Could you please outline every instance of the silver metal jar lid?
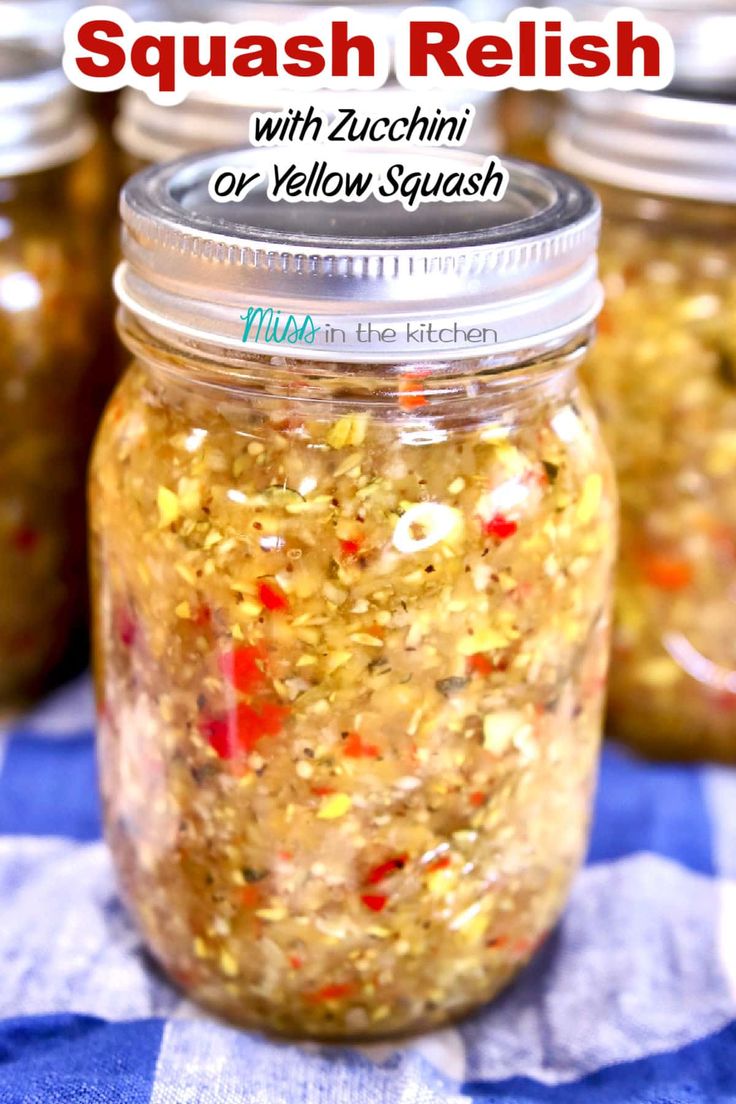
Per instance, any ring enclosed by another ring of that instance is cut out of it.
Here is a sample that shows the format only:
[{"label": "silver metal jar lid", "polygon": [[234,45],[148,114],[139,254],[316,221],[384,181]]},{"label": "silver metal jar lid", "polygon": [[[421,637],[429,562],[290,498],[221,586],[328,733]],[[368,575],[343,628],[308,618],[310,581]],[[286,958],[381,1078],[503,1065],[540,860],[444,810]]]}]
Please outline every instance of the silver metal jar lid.
[{"label": "silver metal jar lid", "polygon": [[591,180],[643,193],[710,202],[736,203],[736,100],[711,100],[671,95],[607,91],[593,94],[568,93],[565,107],[559,114],[551,145],[556,164]]},{"label": "silver metal jar lid", "polygon": [[[68,19],[79,10],[89,4],[85,0],[0,0],[0,40],[10,39],[28,42],[60,53],[62,49],[64,27]],[[160,12],[152,6],[157,0],[104,0],[110,6],[123,9],[135,19],[156,18]]]},{"label": "silver metal jar lid", "polygon": [[29,46],[0,42],[0,178],[35,172],[69,162],[82,155],[90,146],[94,137],[94,128],[85,113],[81,94],[69,84],[55,55]]},{"label": "silver metal jar lid", "polygon": [[496,125],[498,94],[471,88],[453,93],[451,97],[433,93],[420,95],[394,85],[368,92],[335,93],[328,91],[311,91],[306,100],[292,92],[264,91],[260,85],[247,90],[247,102],[243,102],[243,82],[234,82],[227,94],[221,87],[214,92],[209,85],[194,89],[181,104],[163,106],[153,102],[139,89],[127,89],[121,98],[120,109],[115,125],[115,136],[118,143],[128,154],[146,162],[155,163],[222,146],[243,146],[248,144],[250,118],[255,111],[279,111],[292,106],[312,106],[332,119],[339,108],[355,108],[358,112],[391,117],[410,115],[418,107],[426,114],[435,108],[458,109],[468,103],[475,108],[475,118],[465,145],[468,149],[489,154],[501,151],[501,135]]},{"label": "silver metal jar lid", "polygon": [[[124,187],[121,202],[124,260],[115,276],[119,300],[151,330],[225,348],[330,361],[389,363],[504,354],[567,340],[591,323],[602,306],[596,256],[600,217],[599,201],[585,185],[557,171],[519,161],[505,162],[511,178],[504,198],[497,202],[430,203],[408,213],[399,202],[272,202],[263,187],[250,191],[242,203],[218,203],[209,198],[208,179],[223,165],[251,171],[273,160],[273,150],[242,150],[192,157],[137,173]],[[291,314],[297,327],[309,318],[313,342],[274,343],[255,319],[244,342],[248,308],[279,314],[282,325]],[[479,170],[484,160],[467,152],[400,152],[403,169]],[[385,167],[385,155],[352,149],[341,157],[331,156],[330,167],[350,170]]]},{"label": "silver metal jar lid", "polygon": [[[675,48],[675,78],[673,87],[716,95],[726,91],[736,91],[736,2],[732,0],[638,0],[633,6],[651,20],[663,26],[671,34]],[[621,7],[620,3],[609,0],[574,0],[567,7],[577,19],[599,20],[612,11]]]}]

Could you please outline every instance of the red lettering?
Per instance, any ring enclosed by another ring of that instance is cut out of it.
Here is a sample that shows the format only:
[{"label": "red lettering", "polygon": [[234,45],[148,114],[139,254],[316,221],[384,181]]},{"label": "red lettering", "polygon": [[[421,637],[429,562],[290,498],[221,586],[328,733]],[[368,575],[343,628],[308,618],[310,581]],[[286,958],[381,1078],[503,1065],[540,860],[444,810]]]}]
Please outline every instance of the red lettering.
[{"label": "red lettering", "polygon": [[183,69],[189,76],[198,77],[207,75],[220,76],[225,76],[227,67],[226,52],[226,40],[223,35],[209,37],[209,57],[202,62],[200,55],[200,49],[203,39],[199,36],[185,35],[183,41]]},{"label": "red lettering", "polygon": [[482,36],[475,39],[469,44],[467,52],[467,62],[471,71],[477,75],[492,77],[501,76],[507,73],[513,58],[511,47],[507,40],[497,36]]},{"label": "red lettering", "polygon": [[[158,87],[161,92],[175,92],[176,73],[175,68],[175,40],[173,36],[157,36],[144,35],[134,41],[130,57],[131,66],[138,75],[148,77],[158,77]],[[149,51],[155,51],[155,60],[149,60]]]},{"label": "red lettering", "polygon": [[[412,22],[410,28],[409,57],[409,72],[412,77],[428,77],[428,61],[431,57],[445,77],[462,77],[463,71],[451,53],[460,43],[460,30],[455,24],[444,21]],[[439,36],[438,40],[430,42],[431,35]]]},{"label": "red lettering", "polygon": [[571,40],[570,45],[571,56],[579,60],[569,65],[570,73],[575,76],[586,77],[597,77],[605,75],[611,69],[611,63],[606,51],[609,45],[606,39],[601,36],[592,35],[588,36],[579,36]]},{"label": "red lettering", "polygon": [[243,51],[243,55],[233,58],[233,70],[236,75],[246,77],[260,75],[278,77],[278,64],[277,49],[273,39],[262,36],[245,36],[238,39],[235,44],[236,48]]},{"label": "red lettering", "polygon": [[617,27],[617,72],[620,77],[634,77],[634,51],[643,51],[643,77],[658,77],[661,72],[660,44],[652,35],[641,35],[635,38],[633,31],[633,24],[630,20],[618,22]]},{"label": "red lettering", "polygon": [[519,77],[536,77],[536,22],[526,20],[519,23]]},{"label": "red lettering", "polygon": [[88,77],[110,77],[117,76],[125,66],[126,55],[122,47],[99,36],[122,37],[124,32],[118,23],[105,20],[95,20],[82,24],[79,29],[77,39],[80,47],[90,53],[100,55],[107,60],[101,64],[88,57],[81,57],[76,59],[77,66],[81,73]]},{"label": "red lettering", "polygon": [[321,75],[325,68],[325,61],[320,52],[323,45],[321,40],[315,36],[303,35],[301,36],[294,36],[286,40],[285,47],[286,55],[293,60],[284,64],[283,69],[288,75],[309,77]]},{"label": "red lettering", "polygon": [[548,33],[545,39],[545,75],[548,77],[560,77],[562,73],[562,58],[561,41],[559,37],[561,30],[561,25],[559,21],[546,23],[546,29]]},{"label": "red lettering", "polygon": [[349,76],[348,55],[351,50],[358,50],[358,77],[375,76],[375,47],[373,41],[367,36],[362,35],[348,36],[348,25],[346,21],[338,20],[332,24],[332,75],[336,77],[345,77]]}]

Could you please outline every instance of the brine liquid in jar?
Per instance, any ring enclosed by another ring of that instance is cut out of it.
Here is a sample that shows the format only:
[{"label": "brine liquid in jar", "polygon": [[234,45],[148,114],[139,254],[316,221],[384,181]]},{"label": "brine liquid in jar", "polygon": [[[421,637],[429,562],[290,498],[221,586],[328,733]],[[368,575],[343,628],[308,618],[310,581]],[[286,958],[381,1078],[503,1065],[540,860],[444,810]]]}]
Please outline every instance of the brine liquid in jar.
[{"label": "brine liquid in jar", "polygon": [[[206,196],[216,154],[141,173],[124,189],[125,259],[117,275],[122,332],[135,360],[109,405],[97,442],[91,476],[100,770],[107,830],[123,893],[148,946],[171,977],[197,1001],[238,1023],[288,1035],[335,1039],[392,1035],[438,1025],[492,998],[532,956],[559,917],[585,847],[600,735],[617,512],[612,474],[590,407],[575,378],[600,301],[595,262],[599,207],[590,191],[563,175],[516,163],[507,197],[497,206],[457,202],[409,214],[396,205],[310,205],[308,232],[300,208],[267,203],[261,193],[215,209]],[[256,167],[263,153],[244,150],[235,164]],[[476,165],[471,154],[455,154],[458,165]]]}]

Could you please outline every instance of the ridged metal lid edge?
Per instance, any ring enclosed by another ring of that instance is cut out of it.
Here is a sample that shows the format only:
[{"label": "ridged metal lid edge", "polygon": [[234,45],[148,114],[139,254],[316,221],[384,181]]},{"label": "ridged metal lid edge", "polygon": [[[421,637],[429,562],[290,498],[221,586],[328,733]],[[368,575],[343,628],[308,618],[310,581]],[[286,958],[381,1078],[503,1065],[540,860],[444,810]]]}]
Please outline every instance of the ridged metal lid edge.
[{"label": "ridged metal lid edge", "polygon": [[736,203],[736,103],[680,96],[642,93],[610,92],[597,93],[594,97],[568,92],[564,109],[559,112],[551,144],[554,161],[567,170],[590,180],[642,193],[714,203]]},{"label": "ridged metal lid edge", "polygon": [[[572,333],[589,324],[601,305],[595,258],[601,212],[596,198],[587,188],[567,176],[521,162],[507,162],[511,175],[506,222],[495,204],[432,205],[434,213],[418,221],[402,210],[365,212],[365,218],[380,217],[388,229],[384,238],[351,236],[348,220],[361,227],[364,215],[328,204],[300,204],[298,212],[271,210],[280,204],[255,206],[249,211],[215,211],[201,198],[212,166],[225,163],[253,167],[265,152],[250,150],[187,159],[139,174],[124,189],[122,200],[124,262],[117,275],[118,295],[131,310],[154,325],[199,339],[273,355],[278,351],[262,326],[247,328],[248,310],[279,313],[281,319],[309,320],[321,332],[308,343],[291,342],[290,354],[316,359],[385,361],[489,355]],[[447,344],[418,348],[411,327],[442,325]],[[397,331],[386,348],[361,341],[360,330],[367,325]],[[447,150],[435,156],[402,154],[404,163],[449,167]],[[484,159],[453,150],[452,166],[478,169]],[[321,218],[322,232],[304,233],[293,226]],[[336,344],[329,336],[331,331],[345,332]]]}]

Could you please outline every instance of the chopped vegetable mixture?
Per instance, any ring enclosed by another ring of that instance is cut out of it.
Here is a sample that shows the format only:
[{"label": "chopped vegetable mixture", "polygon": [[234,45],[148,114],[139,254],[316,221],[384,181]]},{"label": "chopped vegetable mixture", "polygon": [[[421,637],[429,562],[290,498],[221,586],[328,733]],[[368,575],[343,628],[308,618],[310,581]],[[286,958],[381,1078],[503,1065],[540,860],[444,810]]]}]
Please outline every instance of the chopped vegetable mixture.
[{"label": "chopped vegetable mixture", "polygon": [[90,217],[76,197],[77,167],[0,181],[0,482],[0,709],[14,707],[39,692],[50,669],[63,655],[74,626],[84,621],[86,604],[84,492],[86,459],[103,393],[104,366],[96,362],[100,336],[101,279]]},{"label": "chopped vegetable mixture", "polygon": [[285,1034],[329,1038],[387,1035],[439,1024],[492,997],[530,957],[557,920],[584,849],[597,758],[607,657],[609,587],[617,533],[612,475],[589,406],[574,384],[574,354],[518,372],[480,378],[481,364],[416,373],[418,403],[407,404],[409,373],[377,383],[362,369],[254,359],[235,369],[192,366],[158,352],[158,366],[136,362],[111,401],[97,442],[91,481],[101,772],[108,834],[126,896],[149,946],[176,982],[199,1001],[235,1021]]}]

